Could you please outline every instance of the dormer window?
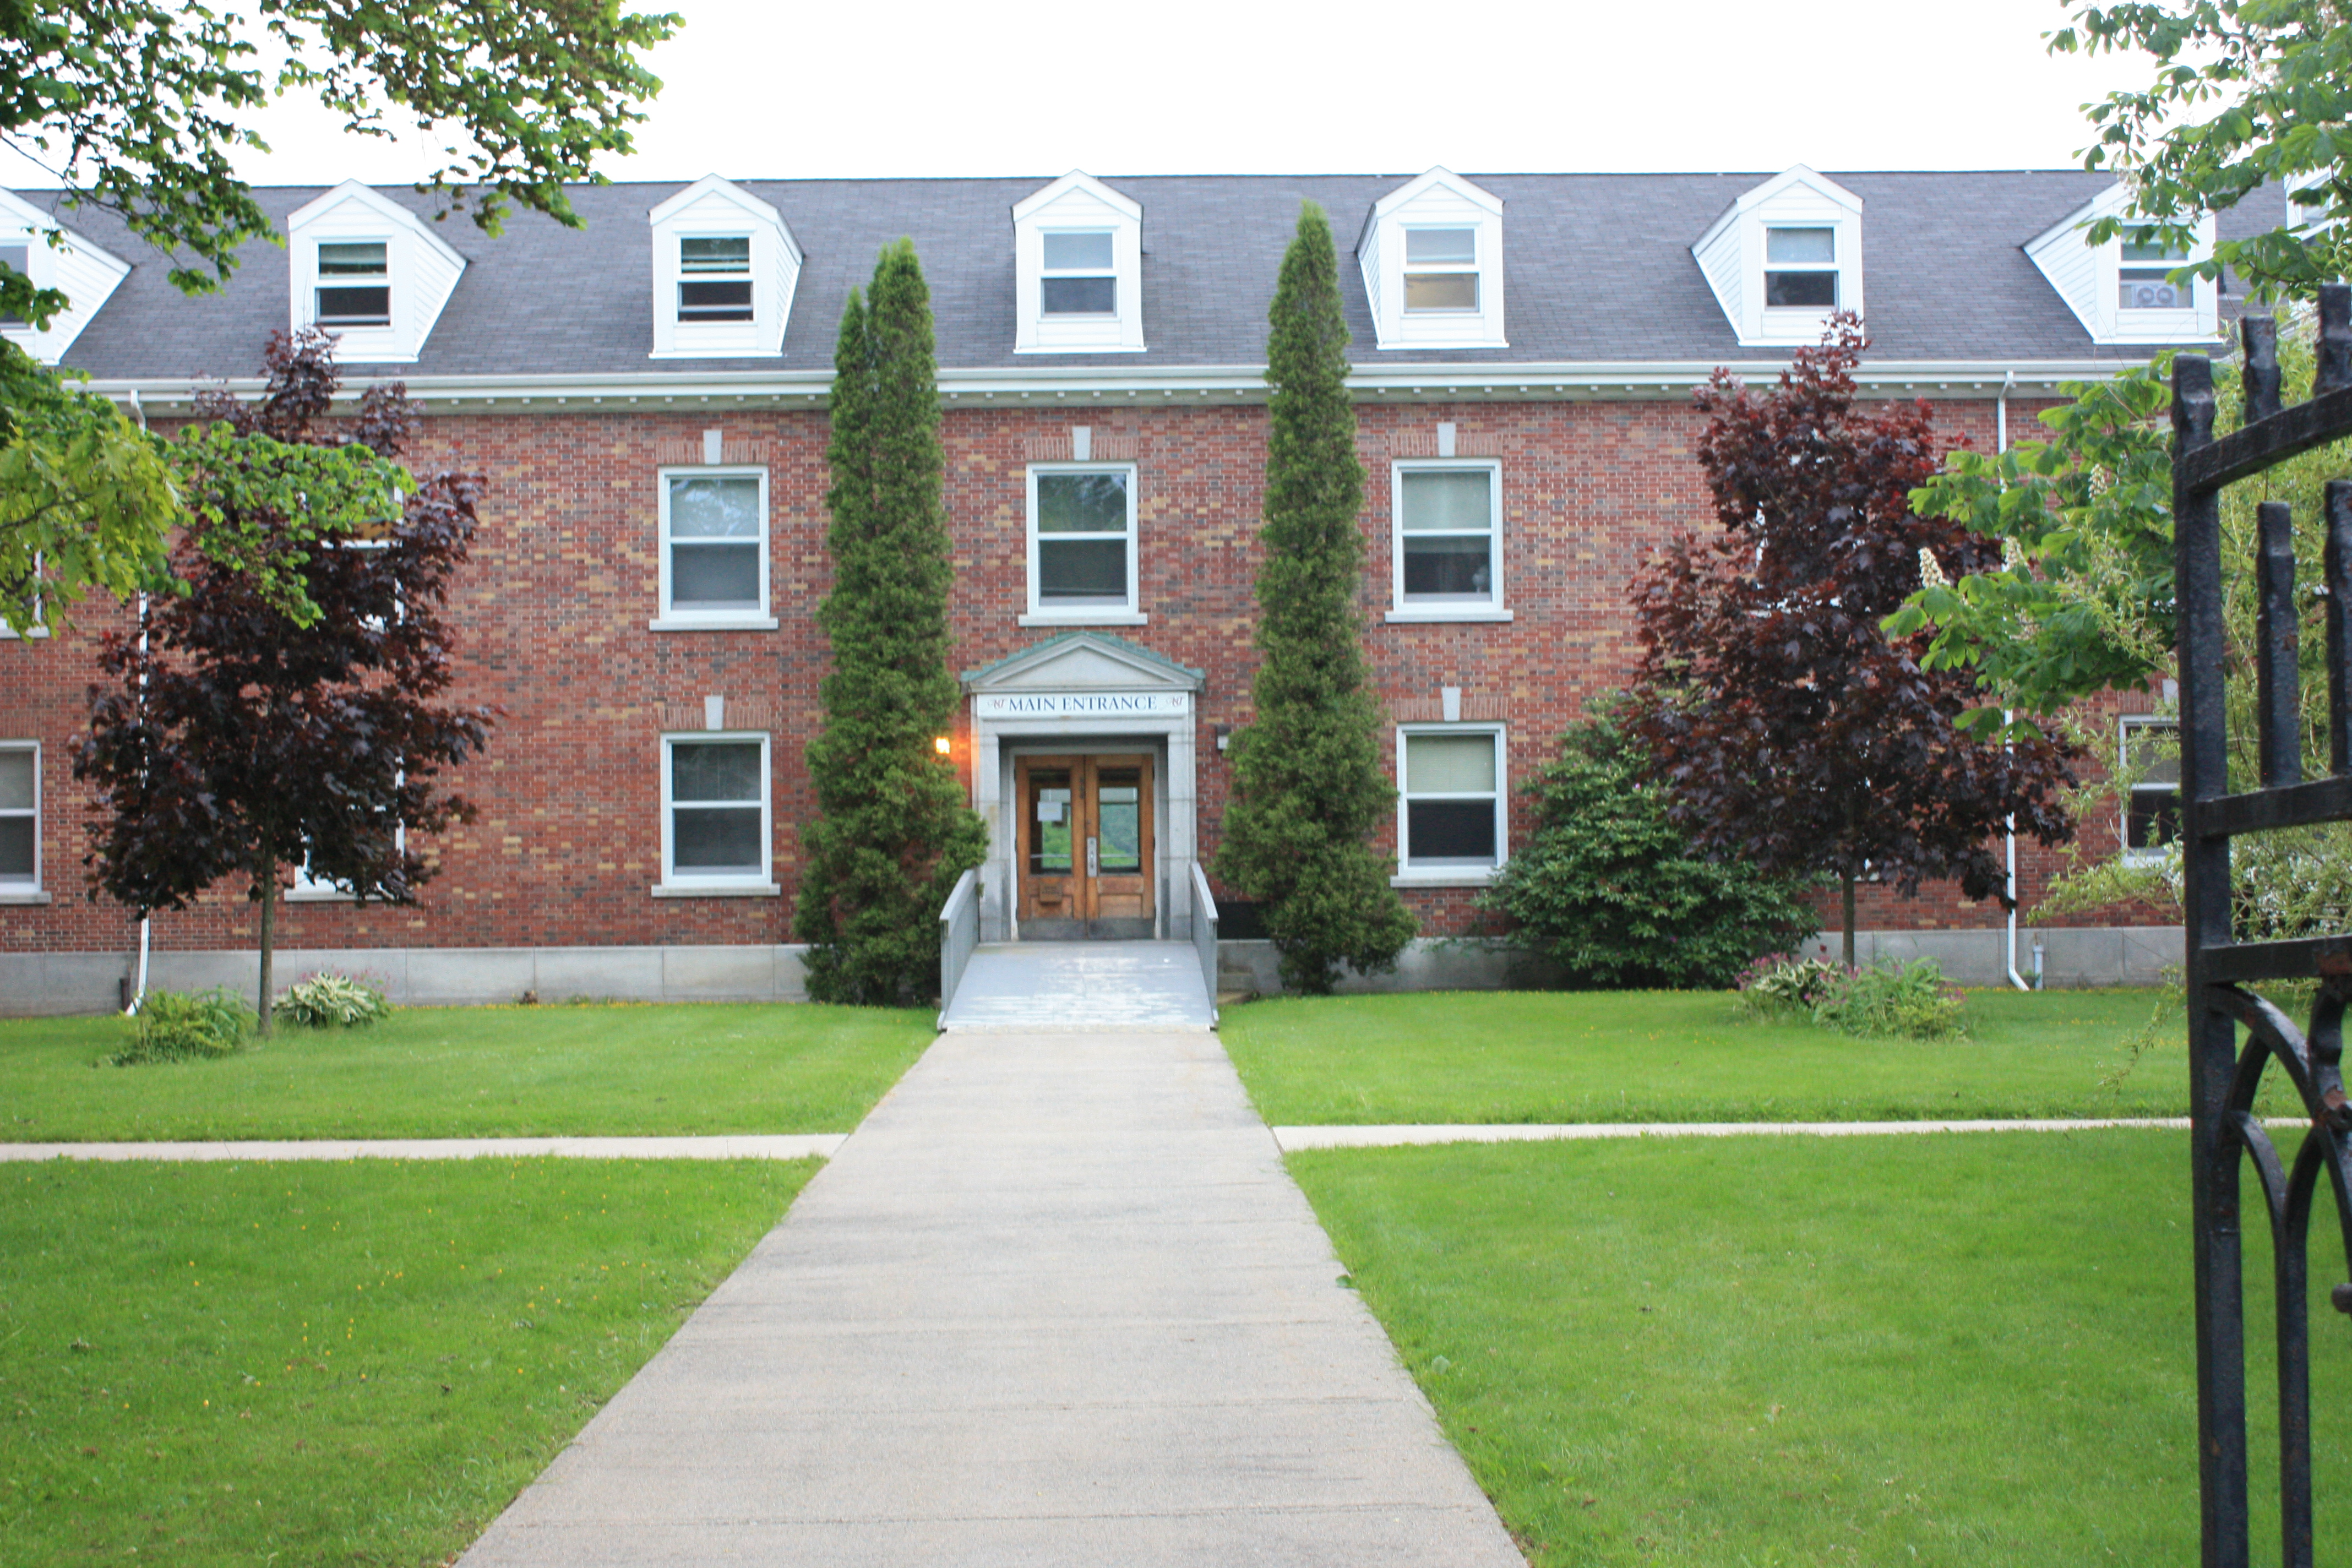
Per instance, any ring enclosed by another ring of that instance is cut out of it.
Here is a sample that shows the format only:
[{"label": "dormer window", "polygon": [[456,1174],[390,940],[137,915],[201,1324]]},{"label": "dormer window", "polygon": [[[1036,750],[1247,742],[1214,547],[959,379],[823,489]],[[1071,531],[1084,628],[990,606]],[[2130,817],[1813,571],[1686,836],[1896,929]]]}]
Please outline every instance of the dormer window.
[{"label": "dormer window", "polygon": [[38,289],[55,289],[68,297],[68,306],[52,316],[47,327],[38,331],[21,319],[0,316],[0,331],[40,363],[56,364],[126,277],[131,267],[70,230],[63,230],[48,214],[5,190],[0,190],[0,261]]},{"label": "dormer window", "polygon": [[1835,235],[1834,227],[1766,227],[1765,304],[1769,308],[1835,309],[1838,303]]},{"label": "dormer window", "polygon": [[710,174],[651,209],[649,219],[652,253],[652,358],[734,358],[780,356],[803,257],[777,208],[728,180]]},{"label": "dormer window", "polygon": [[1078,232],[1047,232],[1041,235],[1043,262],[1040,281],[1040,308],[1043,314],[1115,316],[1118,308],[1113,234],[1108,231]]},{"label": "dormer window", "polygon": [[[9,272],[30,279],[30,246],[23,243],[0,243],[0,267],[5,267]],[[9,314],[0,317],[0,326],[21,327],[26,324],[21,318]]]},{"label": "dormer window", "polygon": [[2117,307],[2121,310],[2185,310],[2194,309],[2194,280],[2184,280],[2177,285],[2169,281],[2171,272],[2190,259],[2186,245],[2126,241],[2122,245],[2119,259]]},{"label": "dormer window", "polygon": [[691,236],[680,237],[677,320],[680,321],[754,321],[751,242],[750,235],[731,236]]},{"label": "dormer window", "polygon": [[1408,227],[1405,231],[1404,309],[1409,312],[1439,311],[1476,311],[1479,308],[1476,227]]},{"label": "dormer window", "polygon": [[1139,353],[1145,348],[1141,315],[1142,208],[1139,204],[1082,173],[1073,172],[1013,205],[1015,353]]},{"label": "dormer window", "polygon": [[1444,169],[1433,169],[1375,202],[1358,237],[1357,251],[1381,351],[1507,348],[1504,332],[1503,203],[1489,193]]},{"label": "dormer window", "polygon": [[323,327],[388,326],[392,320],[392,299],[387,241],[321,242],[318,248],[314,323]]}]

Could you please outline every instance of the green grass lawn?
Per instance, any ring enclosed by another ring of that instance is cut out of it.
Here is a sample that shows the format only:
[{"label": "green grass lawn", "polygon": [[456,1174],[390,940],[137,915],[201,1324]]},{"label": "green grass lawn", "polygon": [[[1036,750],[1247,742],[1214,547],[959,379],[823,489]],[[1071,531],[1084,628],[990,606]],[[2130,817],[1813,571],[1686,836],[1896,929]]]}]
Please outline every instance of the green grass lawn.
[{"label": "green grass lawn", "polygon": [[848,1132],[935,1037],[930,1011],[778,1005],[658,1005],[401,1009],[385,1022],[352,1031],[286,1028],[226,1059],[118,1068],[100,1065],[129,1038],[120,1017],[0,1020],[0,1142],[114,1140]]},{"label": "green grass lawn", "polygon": [[1224,1010],[1222,1037],[1260,1111],[1271,1124],[1843,1120],[2186,1114],[2186,1068],[2177,1024],[2116,1088],[2104,1086],[2157,1002],[2147,990],[2023,993],[1985,990],[1968,994],[1966,1037],[1938,1043],[1853,1039],[1801,1023],[1738,1022],[1728,993],[1445,993],[1264,1000]]},{"label": "green grass lawn", "polygon": [[[1849,1139],[1690,1139],[1303,1152],[1289,1158],[1349,1270],[1503,1517],[1538,1565],[1982,1564],[2187,1563],[2197,1561],[2197,1492],[2185,1134],[2116,1131]],[[2313,1247],[2315,1437],[2320,1542],[2352,1539],[2352,1330],[2325,1301],[2343,1266],[2323,1234]],[[2267,1344],[2269,1257],[2266,1224],[2249,1212],[2249,1322]],[[2256,1560],[2276,1560],[2275,1479],[2255,1477]],[[2258,1429],[2275,1408],[2267,1363],[2258,1352],[2248,1387]]]},{"label": "green grass lawn", "polygon": [[483,1161],[209,1164],[47,1163],[0,1168],[0,1563],[143,1561],[189,1564],[433,1564],[453,1560],[774,1224],[817,1163]]}]

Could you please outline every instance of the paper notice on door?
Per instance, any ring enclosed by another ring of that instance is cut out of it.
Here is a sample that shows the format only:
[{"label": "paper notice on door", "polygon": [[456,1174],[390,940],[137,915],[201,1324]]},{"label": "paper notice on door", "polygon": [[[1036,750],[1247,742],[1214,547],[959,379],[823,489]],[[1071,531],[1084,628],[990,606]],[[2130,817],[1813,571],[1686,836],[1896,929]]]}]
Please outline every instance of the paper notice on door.
[{"label": "paper notice on door", "polygon": [[1040,823],[1057,824],[1064,820],[1065,809],[1062,801],[1042,800],[1037,804],[1037,819]]}]

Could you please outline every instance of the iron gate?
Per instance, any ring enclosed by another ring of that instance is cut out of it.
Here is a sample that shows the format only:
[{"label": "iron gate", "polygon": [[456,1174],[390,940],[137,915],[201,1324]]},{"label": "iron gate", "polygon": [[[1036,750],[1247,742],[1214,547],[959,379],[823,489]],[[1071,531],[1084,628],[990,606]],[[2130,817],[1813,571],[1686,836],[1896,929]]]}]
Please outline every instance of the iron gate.
[{"label": "iron gate", "polygon": [[[2194,1224],[2202,1552],[2205,1568],[2244,1568],[2250,1562],[2240,1171],[2250,1157],[2269,1211],[2275,1279],[2283,1561],[2290,1568],[2313,1564],[2306,1242],[2318,1181],[2326,1178],[2352,1271],[2352,1114],[2341,1077],[2344,1014],[2352,992],[2352,935],[2256,942],[2232,942],[2231,842],[2237,836],[2352,819],[2352,709],[2346,688],[2352,652],[2352,479],[2326,484],[2326,616],[2330,714],[2326,775],[2305,781],[2302,765],[2294,542],[2288,505],[2266,501],[2258,508],[2256,681],[2260,787],[2231,794],[2228,784],[2220,500],[2223,489],[2301,452],[2352,434],[2352,289],[2331,285],[2319,295],[2317,371],[2310,400],[2282,409],[2273,321],[2251,315],[2241,322],[2245,416],[2242,429],[2216,439],[2211,362],[2184,353],[2174,361],[2174,479]],[[2310,1123],[2288,1167],[2253,1111],[2256,1092],[2273,1060],[2299,1094]],[[2321,982],[2306,1031],[2250,988],[2256,983],[2292,979]],[[2352,1314],[2352,1283],[2336,1283],[2331,1299],[2337,1310]],[[2241,1024],[2249,1037],[2242,1056],[2235,1038]]]}]

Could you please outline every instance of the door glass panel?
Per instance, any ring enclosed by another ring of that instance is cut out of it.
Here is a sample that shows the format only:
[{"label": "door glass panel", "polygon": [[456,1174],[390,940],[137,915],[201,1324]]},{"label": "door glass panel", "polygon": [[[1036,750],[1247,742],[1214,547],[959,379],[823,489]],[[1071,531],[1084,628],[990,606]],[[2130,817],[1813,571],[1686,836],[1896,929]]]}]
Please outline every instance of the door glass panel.
[{"label": "door glass panel", "polygon": [[1102,769],[1097,775],[1098,855],[1097,865],[1100,875],[1135,875],[1142,869],[1141,825],[1139,794],[1140,771],[1136,769]]},{"label": "door glass panel", "polygon": [[1069,770],[1036,769],[1029,772],[1029,810],[1032,826],[1028,870],[1033,874],[1068,875],[1072,869],[1073,801]]}]

